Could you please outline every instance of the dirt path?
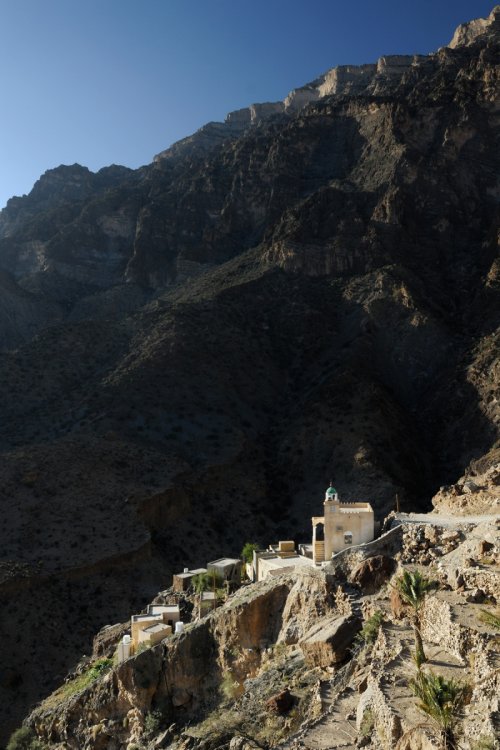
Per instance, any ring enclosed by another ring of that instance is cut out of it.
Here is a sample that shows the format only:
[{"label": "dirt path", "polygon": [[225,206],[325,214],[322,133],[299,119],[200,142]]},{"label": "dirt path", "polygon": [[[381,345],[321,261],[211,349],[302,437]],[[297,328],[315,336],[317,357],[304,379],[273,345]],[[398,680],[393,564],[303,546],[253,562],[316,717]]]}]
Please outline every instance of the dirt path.
[{"label": "dirt path", "polygon": [[473,524],[477,525],[493,521],[500,519],[500,514],[470,515],[464,515],[460,516],[454,515],[444,515],[429,513],[395,513],[395,520],[404,523],[427,524],[448,527],[455,527],[469,524]]}]

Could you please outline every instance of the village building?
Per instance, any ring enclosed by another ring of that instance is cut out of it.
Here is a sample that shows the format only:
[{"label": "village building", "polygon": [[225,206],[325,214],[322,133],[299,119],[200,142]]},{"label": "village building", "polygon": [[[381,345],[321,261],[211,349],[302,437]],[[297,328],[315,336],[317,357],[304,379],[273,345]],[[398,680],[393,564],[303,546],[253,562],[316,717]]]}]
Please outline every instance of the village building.
[{"label": "village building", "polygon": [[199,604],[201,617],[213,610],[216,609],[218,602],[216,593],[211,591],[202,591],[201,594]]},{"label": "village building", "polygon": [[241,583],[241,579],[242,561],[239,559],[225,557],[214,561],[207,563],[207,569],[209,573],[214,572],[222,581],[237,585]]},{"label": "village building", "polygon": [[[172,633],[176,623],[180,621],[180,612],[179,605],[148,605],[147,609],[145,614],[132,615],[131,620],[131,652],[136,652],[139,644],[144,643],[148,645],[158,642]],[[154,627],[159,625],[163,627],[161,629]],[[163,635],[159,636],[162,631]]]},{"label": "village building", "polygon": [[161,622],[157,622],[140,630],[138,634],[138,645],[143,644],[148,647],[155,645],[168,636],[172,634],[172,626]]},{"label": "village building", "polygon": [[255,575],[254,580],[263,580],[269,576],[275,576],[285,572],[290,572],[299,567],[310,567],[314,565],[312,559],[298,553],[281,557],[278,552],[268,551],[257,553],[254,558],[255,564]]},{"label": "village building", "polygon": [[176,592],[184,592],[188,590],[192,584],[192,580],[194,576],[208,572],[206,568],[200,568],[192,570],[185,568],[183,572],[173,576],[173,590]]},{"label": "village building", "polygon": [[271,545],[267,551],[254,551],[252,564],[246,568],[251,580],[262,580],[268,576],[278,575],[284,572],[288,572],[298,567],[317,566],[329,561],[333,555],[351,546],[365,543],[373,540],[375,531],[374,512],[369,502],[341,503],[336,489],[331,484],[326,490],[324,504],[324,516],[312,517],[312,543],[300,543],[297,548],[294,541],[281,541],[276,545]]}]

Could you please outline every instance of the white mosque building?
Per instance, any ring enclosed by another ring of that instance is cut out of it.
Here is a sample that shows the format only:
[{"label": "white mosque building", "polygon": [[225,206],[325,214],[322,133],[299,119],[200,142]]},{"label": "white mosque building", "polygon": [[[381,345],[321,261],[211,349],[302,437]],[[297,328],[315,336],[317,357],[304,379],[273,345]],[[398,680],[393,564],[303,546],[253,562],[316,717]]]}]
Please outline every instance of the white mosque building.
[{"label": "white mosque building", "polygon": [[261,580],[269,575],[275,575],[303,566],[318,566],[330,560],[334,554],[352,546],[372,541],[375,533],[374,510],[369,502],[358,502],[344,503],[340,501],[337,490],[330,484],[325,493],[324,506],[324,515],[312,517],[312,544],[298,544],[298,550],[294,541],[281,541],[276,545],[271,545],[268,550],[254,553],[253,564],[248,566],[247,572],[253,580]]}]

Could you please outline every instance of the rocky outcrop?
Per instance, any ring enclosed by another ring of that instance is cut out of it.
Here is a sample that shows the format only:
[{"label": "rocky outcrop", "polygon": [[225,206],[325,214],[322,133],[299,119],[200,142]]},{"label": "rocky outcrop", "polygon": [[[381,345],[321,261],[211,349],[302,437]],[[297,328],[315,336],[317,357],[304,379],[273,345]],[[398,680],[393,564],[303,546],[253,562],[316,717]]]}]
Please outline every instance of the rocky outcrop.
[{"label": "rocky outcrop", "polygon": [[[30,723],[41,737],[54,743],[64,743],[67,748],[80,748],[84,742],[95,742],[96,733],[110,740],[111,728],[114,741],[132,741],[142,734],[145,715],[159,705],[169,722],[182,720],[217,702],[223,675],[229,671],[236,682],[242,684],[257,673],[268,650],[281,641],[280,630],[285,630],[296,617],[294,603],[297,599],[297,585],[301,582],[301,591],[309,590],[309,603],[321,596],[319,586],[323,586],[323,608],[329,607],[324,578],[320,571],[313,571],[313,576],[299,573],[296,581],[284,576],[241,589],[222,607],[203,620],[186,628],[183,634],[174,636],[126,661],[103,678],[69,699],[65,699],[64,692],[54,694],[31,715]],[[347,640],[347,630],[339,625],[336,645],[332,653],[340,657],[341,648],[344,658],[346,646],[339,643]],[[96,647],[99,653],[105,652],[104,631]],[[313,610],[302,613],[307,623],[316,617]],[[316,592],[310,589],[313,579],[317,581]]]},{"label": "rocky outcrop", "polygon": [[300,642],[300,646],[303,652],[307,664],[312,667],[316,666],[324,668],[340,664],[344,661],[355,637],[361,628],[361,619],[355,615],[349,615],[334,619],[330,618],[319,621],[308,631]]},{"label": "rocky outcrop", "polygon": [[293,697],[288,689],[286,689],[268,699],[268,700],[266,705],[271,712],[281,715],[288,713],[292,707],[294,703]]},{"label": "rocky outcrop", "polygon": [[486,512],[495,512],[500,509],[500,453],[498,449],[494,449],[477,462],[472,462],[465,475],[453,484],[441,487],[432,500],[433,505],[437,513],[449,513],[472,514]]},{"label": "rocky outcrop", "polygon": [[453,49],[462,46],[467,46],[473,43],[478,37],[489,34],[494,34],[499,31],[500,23],[500,6],[496,5],[493,9],[488,18],[479,18],[460,25],[456,30],[452,39],[448,46]]},{"label": "rocky outcrop", "polygon": [[371,594],[376,592],[394,573],[397,566],[396,561],[392,558],[382,555],[378,555],[368,558],[358,565],[354,570],[350,578],[350,583],[360,588],[364,594]]}]

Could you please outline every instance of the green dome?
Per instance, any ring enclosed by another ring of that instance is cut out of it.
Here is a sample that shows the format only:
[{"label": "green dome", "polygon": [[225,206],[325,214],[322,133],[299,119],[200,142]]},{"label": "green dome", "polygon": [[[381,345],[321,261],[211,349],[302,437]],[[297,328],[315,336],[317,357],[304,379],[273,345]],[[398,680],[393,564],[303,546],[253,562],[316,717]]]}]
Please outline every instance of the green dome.
[{"label": "green dome", "polygon": [[329,496],[337,495],[338,494],[336,489],[332,486],[330,486],[327,490],[326,494]]}]

